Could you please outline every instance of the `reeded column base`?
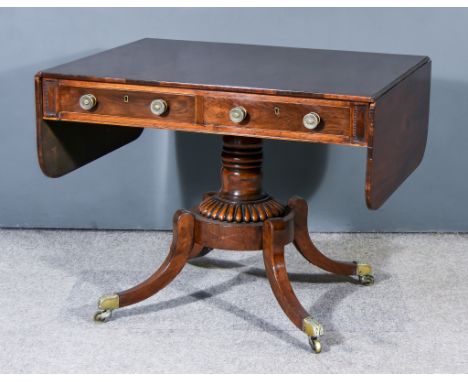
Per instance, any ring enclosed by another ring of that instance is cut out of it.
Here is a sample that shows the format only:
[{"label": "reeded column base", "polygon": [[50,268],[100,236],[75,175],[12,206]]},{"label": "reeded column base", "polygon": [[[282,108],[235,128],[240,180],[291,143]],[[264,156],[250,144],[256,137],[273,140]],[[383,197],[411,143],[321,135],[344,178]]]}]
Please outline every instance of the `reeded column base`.
[{"label": "reeded column base", "polygon": [[219,196],[219,194],[215,194],[202,201],[198,207],[198,211],[202,216],[216,220],[228,222],[243,223],[257,222],[266,220],[267,218],[280,217],[286,213],[286,207],[268,195],[261,199],[252,201],[240,201],[236,202],[226,200]]}]

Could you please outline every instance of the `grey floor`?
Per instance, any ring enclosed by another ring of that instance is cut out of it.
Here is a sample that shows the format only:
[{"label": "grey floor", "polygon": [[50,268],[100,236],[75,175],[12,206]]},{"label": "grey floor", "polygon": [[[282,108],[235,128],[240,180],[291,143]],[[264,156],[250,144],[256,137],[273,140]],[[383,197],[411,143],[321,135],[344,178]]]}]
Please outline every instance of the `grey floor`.
[{"label": "grey floor", "polygon": [[149,372],[170,373],[180,372],[351,373],[414,372],[468,372],[468,235],[444,234],[317,234],[311,235],[322,250],[337,259],[370,261],[375,267],[377,283],[372,287],[361,287],[348,278],[326,274],[308,264],[291,245],[287,247],[287,265],[296,293],[303,304],[325,327],[323,354],[315,355],[309,351],[306,337],[286,319],[270,291],[259,252],[242,253],[218,251],[192,261],[172,284],[152,298],[138,305],[116,311],[112,321],[99,325],[91,320],[97,299],[101,294],[127,288],[146,278],[165,256],[172,237],[168,232],[118,232],[27,230],[0,230],[0,372],[123,373]]}]

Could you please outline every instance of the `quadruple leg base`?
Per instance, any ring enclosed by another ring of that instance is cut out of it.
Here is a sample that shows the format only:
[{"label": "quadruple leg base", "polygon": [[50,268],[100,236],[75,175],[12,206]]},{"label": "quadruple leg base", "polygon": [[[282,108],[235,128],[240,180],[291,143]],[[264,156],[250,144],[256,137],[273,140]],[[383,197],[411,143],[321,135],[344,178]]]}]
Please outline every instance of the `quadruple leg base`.
[{"label": "quadruple leg base", "polygon": [[146,280],[131,289],[101,297],[98,304],[99,310],[94,317],[95,321],[104,322],[110,319],[113,310],[139,302],[153,295],[166,286],[175,278],[191,258],[204,255],[213,249],[244,250],[263,250],[263,256],[266,273],[273,292],[279,304],[290,321],[308,336],[311,348],[316,353],[320,353],[322,346],[320,340],[324,328],[302,306],[294,292],[287,273],[284,258],[284,247],[292,242],[300,253],[312,264],[324,270],[335,274],[356,276],[362,285],[371,285],[374,281],[371,265],[357,262],[337,262],[323,255],[315,246],[309,236],[307,224],[307,204],[303,199],[295,197],[290,200],[283,216],[268,218],[263,221],[244,223],[226,222],[208,218],[199,213],[197,209],[176,211],[173,221],[173,239],[169,254],[161,266]]}]

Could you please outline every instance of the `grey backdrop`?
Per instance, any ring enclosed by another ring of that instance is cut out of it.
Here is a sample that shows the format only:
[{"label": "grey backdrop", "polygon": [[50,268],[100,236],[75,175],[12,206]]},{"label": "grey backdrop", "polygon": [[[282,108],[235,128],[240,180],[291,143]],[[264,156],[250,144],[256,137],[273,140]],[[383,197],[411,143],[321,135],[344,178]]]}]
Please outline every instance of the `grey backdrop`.
[{"label": "grey backdrop", "polygon": [[267,188],[282,200],[295,193],[306,197],[310,204],[310,229],[316,231],[468,231],[468,181],[467,177],[468,147],[468,9],[0,9],[0,227],[33,227],[169,229],[173,211],[181,207],[189,207],[197,202],[202,192],[218,188],[220,138],[215,136],[148,130],[136,141],[62,178],[50,179],[43,176],[37,164],[35,148],[33,77],[36,71],[145,37],[262,44],[287,46],[428,55],[433,59],[430,126],[426,157],[416,171],[379,211],[367,211],[364,200],[365,149],[321,145],[265,141],[265,180]]}]

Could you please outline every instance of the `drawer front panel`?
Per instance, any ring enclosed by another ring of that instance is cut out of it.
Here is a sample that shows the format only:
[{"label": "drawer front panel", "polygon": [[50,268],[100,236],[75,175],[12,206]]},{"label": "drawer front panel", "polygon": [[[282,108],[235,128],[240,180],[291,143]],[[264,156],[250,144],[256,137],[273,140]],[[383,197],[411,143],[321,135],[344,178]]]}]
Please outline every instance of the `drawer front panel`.
[{"label": "drawer front panel", "polygon": [[[143,85],[108,83],[44,78],[43,83],[43,118],[72,122],[167,129],[174,130],[289,140],[365,146],[367,141],[369,118],[369,109],[367,104],[347,101],[304,98],[270,95],[245,94]],[[304,126],[303,117],[312,112],[320,115],[320,124],[314,129],[309,129]],[[95,106],[88,111],[80,107],[80,97],[91,93],[97,101]],[[242,106],[248,114],[240,123],[233,122],[230,117],[231,109]],[[157,99],[165,100],[168,108],[162,115],[153,114],[150,104]]]},{"label": "drawer front panel", "polygon": [[[349,106],[332,106],[321,104],[319,100],[312,103],[295,103],[292,98],[292,102],[276,102],[272,101],[258,100],[253,97],[231,97],[227,98],[205,97],[204,108],[204,118],[205,124],[220,126],[240,127],[258,129],[263,129],[316,134],[318,133],[345,136],[349,137],[351,132],[350,125],[351,114]],[[229,112],[233,107],[243,106],[247,112],[247,116],[244,121],[237,123],[230,121]],[[316,112],[320,117],[320,124],[314,129],[307,129],[303,123],[303,117],[310,112]]]},{"label": "drawer front panel", "polygon": [[[141,118],[151,120],[161,120],[185,123],[194,123],[195,113],[195,97],[191,95],[166,93],[160,92],[124,91],[113,89],[90,88],[82,87],[59,86],[58,93],[58,112],[69,112],[109,116],[117,116],[131,118]],[[80,105],[80,97],[87,94],[93,94],[97,101],[96,106],[88,111],[82,109]],[[150,107],[152,100],[161,99],[167,103],[167,110],[164,114],[160,115],[153,114]]]}]

